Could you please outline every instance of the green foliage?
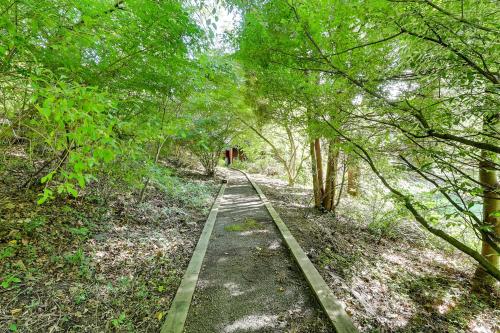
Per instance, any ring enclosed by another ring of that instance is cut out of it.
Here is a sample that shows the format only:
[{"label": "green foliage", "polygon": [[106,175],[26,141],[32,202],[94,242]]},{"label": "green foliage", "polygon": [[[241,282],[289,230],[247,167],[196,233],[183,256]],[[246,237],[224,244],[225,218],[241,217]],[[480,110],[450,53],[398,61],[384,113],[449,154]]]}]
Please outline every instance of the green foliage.
[{"label": "green foliage", "polygon": [[358,209],[365,211],[361,214],[364,216],[360,219],[366,221],[367,223],[368,230],[379,237],[386,237],[390,238],[399,236],[397,230],[399,225],[406,219],[408,214],[405,211],[403,206],[390,195],[378,193],[371,193],[362,197],[362,206]]},{"label": "green foliage", "polygon": [[[207,202],[211,201],[214,192],[214,188],[211,184],[207,184],[202,182],[190,181],[185,180],[171,174],[170,170],[163,167],[151,167],[151,175],[153,183],[156,186],[162,191],[168,201],[177,206],[195,208],[199,209],[206,206]],[[176,206],[164,208],[167,210],[175,209]]]},{"label": "green foliage", "polygon": [[23,224],[23,230],[27,235],[31,235],[38,229],[42,227],[46,224],[46,219],[42,216],[36,216],[36,217],[26,220]]},{"label": "green foliage", "polygon": [[325,248],[325,250],[320,253],[317,260],[320,267],[324,268],[331,265],[333,261],[333,260],[331,257],[331,249],[327,248]]},{"label": "green foliage", "polygon": [[[78,193],[76,187],[84,188],[91,176],[90,171],[101,163],[110,163],[116,155],[116,143],[112,135],[112,129],[116,124],[113,118],[113,105],[105,93],[100,93],[95,89],[67,83],[59,81],[57,86],[35,88],[38,93],[34,100],[41,99],[44,103],[34,104],[42,118],[30,125],[39,127],[35,134],[40,136],[39,140],[44,142],[55,155],[59,156],[60,160],[53,170],[41,179],[41,183],[49,186],[54,177],[60,176],[62,182],[56,187],[59,194],[66,193],[76,197]],[[43,203],[53,195],[52,191],[46,188],[38,203]]]},{"label": "green foliage", "polygon": [[231,133],[231,120],[222,118],[218,115],[206,117],[194,121],[193,126],[182,140],[186,140],[189,148],[195,155],[197,155],[207,174],[211,176],[215,174],[215,169],[221,154],[225,146],[229,141]]},{"label": "green foliage", "polygon": [[65,260],[69,263],[73,265],[81,265],[85,260],[86,259],[85,254],[84,254],[82,249],[78,249],[75,253],[65,255]]},{"label": "green foliage", "polygon": [[2,288],[7,289],[11,287],[13,285],[21,282],[21,279],[14,275],[8,275],[10,276],[3,277],[1,282],[0,285]]},{"label": "green foliage", "polygon": [[[187,52],[196,52],[201,42],[199,29],[192,20],[187,6],[179,1],[158,2],[154,1],[87,1],[73,3],[50,0],[29,1],[8,3],[2,10],[0,34],[0,53],[7,56],[0,64],[0,72],[4,78],[0,84],[3,101],[0,111],[1,130],[0,138],[9,140],[21,138],[29,143],[28,152],[35,168],[24,185],[43,184],[38,203],[42,204],[59,196],[75,197],[105,169],[115,165],[122,155],[144,161],[151,153],[151,144],[159,139],[163,140],[180,126],[174,114],[165,114],[179,103],[193,87],[197,86],[197,69]],[[142,174],[142,166],[138,163],[136,176]]]},{"label": "green foliage", "polygon": [[9,326],[9,330],[12,332],[17,332],[17,325],[15,323],[11,323]]},{"label": "green foliage", "polygon": [[[337,138],[342,151],[361,159],[401,205],[405,206],[423,227],[472,256],[485,267],[484,258],[476,251],[475,242],[458,237],[458,226],[475,240],[499,239],[493,230],[483,226],[499,224],[490,218],[488,223],[481,213],[481,201],[486,200],[483,193],[496,186],[498,165],[498,111],[500,100],[494,92],[498,82],[498,53],[494,42],[498,37],[498,26],[491,14],[495,9],[493,3],[414,1],[328,1],[318,0],[298,2],[272,1],[254,1],[250,7],[242,6],[244,17],[239,43],[238,57],[247,69],[249,95],[261,120],[268,121],[281,117],[284,109],[291,122],[305,123],[309,137]],[[394,216],[371,223],[372,227],[385,230],[391,226]],[[423,182],[435,189],[434,199],[420,194]],[[482,179],[490,179],[490,184],[478,182],[478,169]],[[498,269],[489,267],[487,271],[500,277]]]},{"label": "green foliage", "polygon": [[126,321],[126,315],[125,313],[121,313],[117,318],[111,320],[111,324],[116,328],[120,328]]},{"label": "green foliage", "polygon": [[0,260],[4,260],[3,259],[15,256],[16,250],[16,246],[14,245],[9,245],[5,247],[3,247],[0,251]]},{"label": "green foliage", "polygon": [[184,107],[185,112],[182,130],[178,131],[177,140],[197,156],[207,175],[211,176],[215,174],[215,170],[223,150],[240,131],[242,126],[237,116],[246,108],[243,98],[242,90],[241,71],[237,65],[227,57],[215,54],[210,58],[201,56],[200,61],[206,80],[199,82],[204,85],[193,92],[185,102]]},{"label": "green foliage", "polygon": [[87,300],[88,296],[84,290],[81,291],[75,295],[74,300],[75,303],[77,304],[81,304],[85,302]]},{"label": "green foliage", "polygon": [[69,231],[73,234],[79,236],[87,236],[89,233],[89,229],[85,227],[81,227],[79,228],[68,228]]},{"label": "green foliage", "polygon": [[401,215],[396,212],[390,214],[386,214],[380,219],[373,221],[368,224],[368,229],[373,233],[382,237],[386,237],[393,238],[398,236],[398,234],[395,230],[397,226],[401,223]]},{"label": "green foliage", "polygon": [[323,268],[329,267],[343,274],[352,274],[352,266],[354,266],[359,259],[360,253],[349,254],[351,255],[337,253],[329,247],[325,247],[320,253],[317,259],[319,265]]}]

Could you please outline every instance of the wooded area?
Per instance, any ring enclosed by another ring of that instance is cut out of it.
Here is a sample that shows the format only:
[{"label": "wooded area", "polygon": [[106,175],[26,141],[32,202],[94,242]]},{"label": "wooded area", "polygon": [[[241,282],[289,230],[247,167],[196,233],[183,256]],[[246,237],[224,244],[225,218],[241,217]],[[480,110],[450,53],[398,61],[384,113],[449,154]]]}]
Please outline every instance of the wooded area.
[{"label": "wooded area", "polygon": [[[387,0],[351,1],[329,0],[81,0],[0,0],[0,296],[0,331],[157,331],[190,257],[223,173],[225,150],[236,146],[244,152],[245,160],[235,160],[232,166],[285,181],[290,189],[307,189],[307,197],[300,205],[305,218],[314,213],[336,222],[350,218],[386,238],[401,224],[418,225],[428,240],[457,255],[469,270],[459,282],[471,294],[483,295],[491,310],[488,320],[492,332],[500,329],[498,308],[500,272],[500,47],[500,9],[497,1]],[[125,293],[142,290],[132,302],[124,295],[115,303],[87,305],[91,298],[99,298],[106,283]],[[41,305],[53,297],[52,283],[72,294],[53,318],[53,303]],[[124,274],[117,274],[128,260],[104,264],[113,253],[138,253]],[[82,307],[107,309],[101,326]],[[456,331],[474,331],[462,322]],[[128,302],[139,310],[120,310]],[[127,252],[124,243],[142,248]],[[359,217],[370,210],[372,221]],[[155,301],[141,308],[151,294]],[[138,265],[141,250],[146,259]],[[85,285],[94,285],[95,289],[85,291]],[[352,228],[353,243],[358,229]]]}]

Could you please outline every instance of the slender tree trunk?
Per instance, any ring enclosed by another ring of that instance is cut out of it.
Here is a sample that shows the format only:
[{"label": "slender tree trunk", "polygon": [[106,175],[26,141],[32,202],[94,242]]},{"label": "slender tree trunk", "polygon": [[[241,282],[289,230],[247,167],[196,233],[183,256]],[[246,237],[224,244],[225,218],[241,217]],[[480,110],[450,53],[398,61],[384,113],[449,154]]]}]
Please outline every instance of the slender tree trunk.
[{"label": "slender tree trunk", "polygon": [[[483,189],[483,223],[490,228],[492,236],[492,241],[495,242],[500,238],[500,218],[497,216],[500,211],[500,186],[497,173],[495,169],[494,154],[482,149],[481,155],[482,159],[479,165],[479,179]],[[499,269],[499,253],[487,242],[483,238],[481,254],[495,267]],[[475,276],[477,285],[491,285],[494,281],[492,277],[482,268],[478,266]],[[500,116],[497,115],[484,121],[484,132],[494,134],[494,128],[498,127],[499,120]]]},{"label": "slender tree trunk", "polygon": [[311,168],[311,171],[313,184],[313,188],[315,207],[320,209],[321,205],[321,195],[318,178],[317,161],[315,151],[315,145],[314,141],[310,143]]},{"label": "slender tree trunk", "polygon": [[345,183],[345,179],[347,166],[345,152],[342,161],[342,175],[341,179],[340,186],[335,204],[335,207],[338,207],[339,204],[341,199],[342,194],[344,189]]},{"label": "slender tree trunk", "polygon": [[[480,167],[479,175],[480,181],[483,185],[483,221],[484,225],[490,226],[492,232],[497,240],[500,236],[500,217],[495,216],[494,212],[498,213],[500,210],[500,196],[499,194],[500,188],[497,175],[491,164],[486,166],[484,161]],[[498,268],[499,266],[499,255],[492,246],[485,241],[483,241],[481,254],[493,265]],[[478,268],[476,275],[480,280],[484,274],[484,277],[489,276],[482,268]]]},{"label": "slender tree trunk", "polygon": [[324,188],[323,169],[322,155],[321,150],[321,146],[320,139],[318,138],[314,140],[314,144],[316,160],[317,175],[320,194],[321,196],[321,200],[323,199],[325,190]]},{"label": "slender tree trunk", "polygon": [[331,140],[329,144],[328,157],[326,177],[325,192],[323,203],[324,208],[329,211],[333,211],[335,208],[336,186],[337,181],[338,165],[339,152],[336,146],[336,141]]},{"label": "slender tree trunk", "polygon": [[288,182],[288,186],[293,187],[295,183],[295,176],[293,174],[293,169],[291,169],[291,167],[286,166],[285,168],[287,175]]},{"label": "slender tree trunk", "polygon": [[355,196],[359,195],[359,165],[357,160],[351,157],[350,157],[347,162],[348,162],[347,169],[347,174],[348,178],[347,191],[350,195]]},{"label": "slender tree trunk", "polygon": [[[147,176],[140,193],[139,196],[137,203],[138,204],[142,203],[143,200],[145,195],[146,190],[149,185],[151,178],[150,176]],[[167,139],[162,140],[164,141],[159,141],[158,144],[154,160],[154,164],[157,164],[159,159],[160,154],[163,146]]]},{"label": "slender tree trunk", "polygon": [[286,131],[290,147],[290,156],[287,169],[288,179],[288,184],[289,186],[293,186],[298,173],[297,166],[297,147],[294,139],[293,134],[289,126],[285,124],[284,126]]},{"label": "slender tree trunk", "polygon": [[[149,174],[144,182],[144,183],[138,198],[137,203],[138,204],[142,203],[143,200],[146,192],[146,190],[149,185],[151,178]],[[156,151],[153,163],[157,164],[159,159],[162,148],[165,143],[166,143],[167,139],[163,139],[165,140],[159,140],[158,142]],[[163,109],[161,121],[160,130],[163,131],[165,117],[166,111],[166,107],[167,106],[163,105]]]},{"label": "slender tree trunk", "polygon": [[150,181],[150,177],[148,176],[145,181],[142,188],[138,199],[137,204],[141,204],[144,198],[146,190],[149,185]]}]

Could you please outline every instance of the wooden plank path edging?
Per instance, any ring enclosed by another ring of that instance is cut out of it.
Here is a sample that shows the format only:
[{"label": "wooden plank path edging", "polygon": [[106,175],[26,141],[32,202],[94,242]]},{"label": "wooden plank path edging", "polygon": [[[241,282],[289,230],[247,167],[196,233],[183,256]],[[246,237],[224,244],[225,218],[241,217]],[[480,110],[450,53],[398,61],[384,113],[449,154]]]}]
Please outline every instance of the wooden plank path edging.
[{"label": "wooden plank path edging", "polygon": [[182,333],[188,313],[193,295],[195,290],[199,275],[209,242],[212,233],[222,197],[226,187],[226,183],[223,183],[214,202],[202,232],[185,273],[161,329],[161,333]]},{"label": "wooden plank path edging", "polygon": [[335,328],[337,333],[353,333],[358,331],[345,311],[343,306],[336,298],[324,280],[291,233],[288,228],[278,214],[260,188],[244,171],[238,170],[244,174],[257,192],[278,228],[284,240],[314,293],[330,321]]}]

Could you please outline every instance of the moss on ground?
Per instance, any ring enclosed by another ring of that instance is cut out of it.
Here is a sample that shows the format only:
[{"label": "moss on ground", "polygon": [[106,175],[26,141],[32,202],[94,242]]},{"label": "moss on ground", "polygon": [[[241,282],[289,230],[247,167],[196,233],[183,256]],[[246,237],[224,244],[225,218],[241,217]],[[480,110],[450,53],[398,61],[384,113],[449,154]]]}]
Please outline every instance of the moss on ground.
[{"label": "moss on ground", "polygon": [[225,231],[234,232],[242,232],[256,230],[261,230],[265,229],[265,226],[264,226],[254,219],[250,218],[246,218],[244,222],[240,223],[233,224],[225,226],[224,229]]}]

